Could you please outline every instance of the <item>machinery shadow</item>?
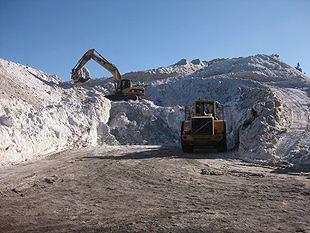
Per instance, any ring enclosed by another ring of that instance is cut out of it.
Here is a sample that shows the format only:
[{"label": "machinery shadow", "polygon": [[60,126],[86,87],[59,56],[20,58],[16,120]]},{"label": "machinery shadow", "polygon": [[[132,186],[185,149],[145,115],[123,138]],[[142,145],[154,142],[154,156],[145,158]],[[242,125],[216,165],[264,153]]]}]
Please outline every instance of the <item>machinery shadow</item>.
[{"label": "machinery shadow", "polygon": [[44,79],[35,74],[28,70],[26,71],[33,76],[38,79],[42,82],[46,84],[46,85],[53,86],[57,85],[57,84],[51,81],[44,80]]},{"label": "machinery shadow", "polygon": [[219,153],[209,150],[200,150],[195,153],[184,153],[179,147],[173,146],[163,146],[159,147],[146,149],[142,151],[124,153],[120,155],[106,155],[100,152],[93,156],[85,156],[81,159],[92,159],[113,160],[135,160],[157,158],[173,158],[196,159],[238,159],[237,154],[232,151]]},{"label": "machinery shadow", "polygon": [[72,82],[68,81],[61,83],[58,84],[58,86],[64,89],[70,89],[74,87],[74,84]]}]

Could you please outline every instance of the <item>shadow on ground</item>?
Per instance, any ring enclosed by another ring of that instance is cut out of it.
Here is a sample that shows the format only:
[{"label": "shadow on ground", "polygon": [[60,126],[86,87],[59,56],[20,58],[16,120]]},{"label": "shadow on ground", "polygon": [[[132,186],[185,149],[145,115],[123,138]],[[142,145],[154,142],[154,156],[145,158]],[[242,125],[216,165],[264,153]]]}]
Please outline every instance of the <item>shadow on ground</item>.
[{"label": "shadow on ground", "polygon": [[[168,158],[175,159],[173,158],[194,159],[238,159],[243,160],[238,157],[238,151],[230,151],[223,153],[219,153],[212,150],[198,150],[194,153],[184,153],[179,147],[175,146],[161,146],[159,147],[147,147],[143,150],[133,151],[135,152],[129,151],[128,153],[124,153],[120,155],[113,155],[113,151],[109,152],[112,154],[104,154],[107,152],[94,152],[94,156],[85,156],[81,158],[87,160],[89,159],[100,160],[136,160],[158,158]],[[310,173],[310,166],[302,164],[294,164],[296,165],[284,166],[267,166],[272,169],[271,173],[284,174],[295,175],[299,175],[303,173]],[[242,161],[247,164],[251,164],[255,166],[262,166],[262,165],[247,161]]]},{"label": "shadow on ground", "polygon": [[295,165],[280,167],[278,167],[273,170],[272,173],[284,174],[295,175],[300,175],[302,173],[310,173],[310,165],[308,164],[293,164]]},{"label": "shadow on ground", "polygon": [[134,152],[130,152],[123,154],[119,156],[109,155],[104,155],[100,152],[93,156],[86,156],[81,159],[91,159],[114,160],[129,160],[134,159],[138,160],[142,159],[161,158],[175,158],[198,159],[237,159],[236,153],[232,152],[232,151],[224,153],[217,153],[211,150],[200,150],[195,153],[185,153],[178,147],[174,147],[160,146],[162,147],[150,148],[146,148],[146,150]]}]

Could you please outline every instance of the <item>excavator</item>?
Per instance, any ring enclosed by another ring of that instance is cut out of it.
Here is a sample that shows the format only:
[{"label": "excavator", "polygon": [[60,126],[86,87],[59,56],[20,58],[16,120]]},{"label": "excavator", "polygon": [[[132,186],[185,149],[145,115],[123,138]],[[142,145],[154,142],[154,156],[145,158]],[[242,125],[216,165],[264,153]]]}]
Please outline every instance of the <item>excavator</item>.
[{"label": "excavator", "polygon": [[145,90],[143,86],[139,85],[134,85],[131,80],[127,79],[122,79],[121,75],[119,71],[116,66],[103,57],[99,52],[94,49],[90,49],[83,55],[77,63],[72,70],[71,75],[72,80],[76,83],[82,83],[87,81],[91,78],[88,76],[83,75],[83,69],[85,64],[91,59],[95,61],[100,65],[106,69],[113,75],[114,79],[114,89],[113,94],[104,96],[112,101],[129,100],[138,100],[145,95]]},{"label": "excavator", "polygon": [[[223,152],[227,151],[226,134],[226,122],[224,119],[224,106],[214,100],[206,99],[197,99],[193,104],[191,108],[185,108],[185,119],[182,123],[181,128],[181,144],[183,152],[189,153],[193,152],[194,148],[214,148],[219,152]],[[221,116],[222,119],[220,119],[220,114]]]}]

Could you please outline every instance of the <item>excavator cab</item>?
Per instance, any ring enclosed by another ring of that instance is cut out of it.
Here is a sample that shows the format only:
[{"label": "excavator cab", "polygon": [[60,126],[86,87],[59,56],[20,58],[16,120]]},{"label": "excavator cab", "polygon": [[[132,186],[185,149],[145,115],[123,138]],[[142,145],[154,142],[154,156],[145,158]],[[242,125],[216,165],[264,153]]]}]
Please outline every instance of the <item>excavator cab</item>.
[{"label": "excavator cab", "polygon": [[123,79],[117,82],[116,83],[115,91],[117,92],[121,92],[125,89],[127,88],[131,88],[132,86],[132,82],[130,80],[126,79]]},{"label": "excavator cab", "polygon": [[131,80],[127,79],[123,79],[116,82],[115,83],[115,89],[113,94],[105,97],[113,101],[126,100],[138,100],[143,96],[145,95],[144,88],[143,86],[135,85],[132,84]]}]

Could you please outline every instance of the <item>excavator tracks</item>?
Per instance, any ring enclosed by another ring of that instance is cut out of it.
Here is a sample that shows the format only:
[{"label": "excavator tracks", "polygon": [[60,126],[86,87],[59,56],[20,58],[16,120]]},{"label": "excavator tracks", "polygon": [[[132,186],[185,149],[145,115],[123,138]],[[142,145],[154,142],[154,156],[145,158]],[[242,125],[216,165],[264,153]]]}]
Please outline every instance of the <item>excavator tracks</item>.
[{"label": "excavator tracks", "polygon": [[127,101],[132,100],[137,101],[135,100],[140,100],[141,98],[135,95],[134,96],[122,95],[108,95],[104,96],[107,98],[111,101]]}]

